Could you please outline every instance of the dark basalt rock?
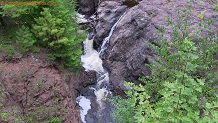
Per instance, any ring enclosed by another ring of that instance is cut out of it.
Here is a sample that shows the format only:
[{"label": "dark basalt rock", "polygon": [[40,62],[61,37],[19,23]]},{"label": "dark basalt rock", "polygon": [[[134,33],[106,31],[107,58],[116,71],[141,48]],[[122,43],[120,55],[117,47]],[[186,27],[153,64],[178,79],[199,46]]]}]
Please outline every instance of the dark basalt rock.
[{"label": "dark basalt rock", "polygon": [[99,0],[77,0],[79,8],[79,12],[82,14],[89,15],[91,15],[95,13],[99,2]]},{"label": "dark basalt rock", "polygon": [[127,6],[122,5],[122,2],[118,1],[104,1],[102,2],[101,2],[98,8],[97,13],[98,17],[98,21],[95,27],[96,31],[95,37],[94,40],[94,47],[95,49],[99,47],[100,47],[101,44],[104,38],[108,36],[109,33],[111,28],[116,22],[119,18],[125,11],[127,8]]},{"label": "dark basalt rock", "polygon": [[139,4],[140,3],[138,2],[142,0],[125,0],[123,3],[123,4],[129,6],[127,7],[132,7]]}]

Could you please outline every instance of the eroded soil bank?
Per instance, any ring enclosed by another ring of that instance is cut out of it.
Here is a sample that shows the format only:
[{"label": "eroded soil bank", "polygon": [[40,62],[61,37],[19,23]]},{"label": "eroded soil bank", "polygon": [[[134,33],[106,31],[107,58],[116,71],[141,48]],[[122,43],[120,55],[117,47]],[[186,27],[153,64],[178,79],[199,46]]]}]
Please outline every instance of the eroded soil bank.
[{"label": "eroded soil bank", "polygon": [[[16,54],[9,59],[4,53],[0,53],[0,122],[3,123],[24,122],[37,122],[48,123],[52,122],[77,123],[81,123],[79,112],[79,110],[75,110],[75,104],[73,99],[75,99],[74,94],[74,86],[73,82],[69,78],[71,74],[66,71],[60,67],[57,67],[56,63],[49,60],[45,54],[41,53],[33,54],[35,53],[28,54],[26,55]],[[73,85],[69,88],[68,84]]]}]

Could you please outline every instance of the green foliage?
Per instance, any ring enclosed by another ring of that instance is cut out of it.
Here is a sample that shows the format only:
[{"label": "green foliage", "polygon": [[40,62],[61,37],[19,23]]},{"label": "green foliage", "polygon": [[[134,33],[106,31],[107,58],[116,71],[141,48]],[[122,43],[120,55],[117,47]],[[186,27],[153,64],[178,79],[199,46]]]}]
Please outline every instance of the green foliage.
[{"label": "green foliage", "polygon": [[51,117],[50,119],[50,123],[60,123],[62,121],[57,117]]},{"label": "green foliage", "polygon": [[[7,54],[9,58],[13,56],[16,52],[15,48],[10,44],[7,44],[9,43],[5,41],[4,43],[0,42],[3,44],[0,44],[0,51],[3,52]],[[1,41],[1,40],[0,39],[0,41]]]},{"label": "green foliage", "polygon": [[[77,24],[75,12],[75,0],[67,1],[69,0],[55,0],[51,2],[56,3],[52,5],[47,4],[51,1],[47,0],[37,0],[34,2],[45,2],[47,5],[30,5],[20,4],[18,5],[6,4],[0,7],[3,9],[2,13],[4,17],[9,21],[6,22],[7,27],[23,27],[17,31],[14,29],[9,35],[17,34],[11,37],[16,37],[16,43],[22,47],[21,52],[25,52],[29,51],[32,45],[36,45],[40,47],[43,47],[47,49],[47,53],[52,60],[56,60],[66,67],[73,68],[75,70],[81,67],[80,62],[80,57],[82,53],[82,48],[81,43],[85,38],[85,34],[78,34],[77,32],[81,27]],[[10,2],[16,2],[16,0],[11,0]],[[25,1],[19,0],[17,2],[24,2]],[[32,2],[31,0],[27,2]]]},{"label": "green foliage", "polygon": [[57,59],[61,61],[65,67],[69,67],[80,68],[80,57],[82,53],[82,48],[81,43],[84,39],[86,35],[79,35],[77,34],[77,30],[79,30],[79,26],[76,24],[76,20],[77,19],[73,18],[72,19],[73,11],[69,11],[75,6],[74,3],[70,3],[67,1],[64,2],[60,0],[56,0],[56,5],[52,6],[49,8],[43,8],[43,11],[40,13],[41,17],[37,18],[35,18],[35,24],[32,25],[33,29],[32,31],[38,39],[38,43],[43,46],[49,49],[49,54],[50,58],[54,60]]},{"label": "green foliage", "polygon": [[[49,54],[50,58],[54,60],[59,59],[64,61],[64,65],[65,67],[69,67],[73,66],[75,68],[79,68],[80,66],[80,57],[82,53],[82,48],[80,43],[82,42],[84,38],[76,34],[76,30],[78,30],[78,26],[74,28],[73,25],[68,25],[71,23],[66,20],[65,20],[55,17],[52,14],[49,8],[44,8],[42,12],[40,13],[42,17],[41,17],[35,19],[35,24],[33,24],[33,32],[38,39],[37,43],[42,46],[48,48],[50,53]],[[70,21],[69,18],[68,21]],[[68,18],[70,17],[69,15]]]},{"label": "green foliage", "polygon": [[[129,89],[126,93],[128,99],[115,99],[114,104],[117,109],[114,114],[117,119],[121,122],[126,123],[136,122],[137,123],[144,123],[148,122],[165,123],[171,122],[175,123],[198,122],[214,122],[218,121],[218,109],[217,111],[218,104],[217,87],[214,86],[217,84],[218,79],[217,65],[217,64],[213,57],[218,50],[217,35],[208,34],[208,38],[203,38],[199,35],[197,35],[199,41],[194,43],[192,40],[197,36],[190,36],[188,31],[189,24],[188,17],[183,17],[183,23],[178,25],[173,24],[171,20],[167,20],[172,27],[174,37],[174,41],[169,43],[163,38],[159,41],[158,46],[151,44],[152,47],[159,57],[153,64],[147,65],[152,71],[152,76],[147,76],[140,79],[143,84],[135,85],[129,82],[125,84]],[[203,29],[209,28],[210,20],[200,24]],[[163,37],[163,35],[159,36]],[[130,109],[132,110],[125,110]]]},{"label": "green foliage", "polygon": [[57,0],[53,1],[57,3],[55,4],[57,5],[51,6],[51,14],[55,16],[57,18],[62,19],[62,23],[61,23],[60,27],[65,29],[64,32],[64,33],[58,41],[55,41],[49,45],[52,47],[53,53],[52,52],[49,56],[54,59],[59,59],[60,57],[63,62],[65,67],[71,67],[76,68],[76,69],[81,67],[80,62],[80,57],[82,54],[82,47],[81,43],[84,41],[86,36],[85,33],[81,34],[78,34],[77,32],[80,28],[77,23],[75,12],[74,10],[76,5],[75,4],[74,0],[70,1],[66,0],[65,1],[61,0]]},{"label": "green foliage", "polygon": [[[20,17],[20,16],[29,14],[32,10],[33,12],[33,6],[23,5],[23,4],[16,6],[10,4],[6,4],[2,7],[3,9],[4,10],[2,14],[4,16],[9,16],[13,18],[15,18]],[[34,7],[36,7],[35,5]]]},{"label": "green foliage", "polygon": [[[134,121],[138,123],[153,122],[198,122],[201,120],[205,122],[214,122],[218,120],[217,117],[217,96],[215,93],[215,88],[217,91],[217,88],[211,86],[211,82],[218,82],[211,79],[206,83],[207,75],[199,75],[197,70],[201,69],[202,67],[200,62],[202,57],[199,57],[197,52],[199,50],[190,39],[186,38],[182,41],[176,41],[169,44],[170,51],[174,50],[172,54],[168,54],[164,55],[158,63],[151,65],[153,75],[154,76],[140,79],[146,84],[145,86],[139,85],[133,85],[131,82],[126,85],[131,88],[127,93],[128,99],[123,100],[119,100],[117,104],[114,103],[118,109],[115,113],[117,117],[121,122],[126,123],[130,123]],[[159,53],[164,50],[157,47],[156,46],[156,51]],[[134,119],[129,119],[131,116],[126,116],[126,114],[130,114]],[[200,114],[200,110],[204,110],[204,114]],[[202,117],[200,119],[199,115]],[[127,120],[132,120],[130,122]],[[132,110],[125,110],[130,109]]]},{"label": "green foliage", "polygon": [[16,52],[16,51],[12,45],[5,45],[5,49],[9,57],[12,57]]},{"label": "green foliage", "polygon": [[[39,16],[39,12],[41,11],[41,7],[40,6],[36,6],[21,4],[18,5],[8,4],[5,3],[5,5],[1,7],[3,11],[2,12],[3,17],[7,17],[7,20],[11,23],[10,21],[13,21],[14,24],[19,25],[26,25],[30,26],[33,22],[34,17]],[[17,2],[25,2],[22,0],[12,0],[10,1],[14,3]],[[9,22],[5,22],[7,23]]]},{"label": "green foliage", "polygon": [[217,11],[218,13],[218,2],[217,2],[214,7],[215,11]]},{"label": "green foliage", "polygon": [[43,46],[51,46],[53,45],[55,41],[60,42],[59,40],[62,40],[67,37],[60,37],[63,35],[65,28],[61,28],[60,24],[62,23],[62,19],[57,18],[53,17],[52,16],[50,12],[49,8],[44,8],[42,12],[40,13],[42,16],[43,17],[36,18],[35,21],[36,24],[33,24],[33,30],[32,30],[36,37],[40,41],[36,42]]},{"label": "green foliage", "polygon": [[3,49],[3,45],[1,43],[0,45],[0,51],[4,50]]},{"label": "green foliage", "polygon": [[25,52],[30,51],[33,45],[36,41],[33,36],[28,27],[22,26],[16,33],[16,43],[20,46],[19,48],[21,52]]},{"label": "green foliage", "polygon": [[3,120],[7,119],[10,115],[10,112],[0,112],[0,115]]},{"label": "green foliage", "polygon": [[202,13],[200,14],[198,14],[198,18],[203,19],[203,17],[204,17]]},{"label": "green foliage", "polygon": [[117,110],[113,113],[113,117],[115,117],[115,119],[118,123],[118,121],[122,123],[134,123],[135,120],[132,118],[130,117],[132,117],[135,106],[136,105],[132,105],[135,104],[135,98],[137,97],[129,98],[128,98],[124,100],[120,97],[115,97],[111,103],[117,107],[118,108],[120,109],[118,110]]},{"label": "green foliage", "polygon": [[199,15],[198,13],[198,18],[203,19],[204,17],[204,13],[207,11],[206,10],[202,11]]},{"label": "green foliage", "polygon": [[38,88],[42,88],[43,84],[42,80],[39,80],[37,84]]}]

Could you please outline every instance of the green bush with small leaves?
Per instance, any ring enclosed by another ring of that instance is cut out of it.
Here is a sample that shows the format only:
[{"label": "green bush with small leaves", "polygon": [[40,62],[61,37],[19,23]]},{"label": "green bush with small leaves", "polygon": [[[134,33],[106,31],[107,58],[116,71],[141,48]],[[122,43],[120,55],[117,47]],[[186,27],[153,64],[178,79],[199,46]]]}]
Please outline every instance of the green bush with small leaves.
[{"label": "green bush with small leaves", "polygon": [[[186,122],[214,122],[218,121],[218,109],[217,111],[218,103],[218,97],[216,93],[217,88],[212,86],[217,82],[217,77],[218,73],[213,73],[206,70],[210,68],[210,66],[203,67],[201,61],[202,61],[201,57],[198,52],[203,50],[197,48],[193,42],[188,38],[184,38],[186,39],[174,42],[169,44],[163,43],[166,47],[153,47],[158,54],[162,54],[159,62],[153,64],[149,67],[152,69],[152,77],[144,77],[140,79],[145,84],[141,85],[135,85],[132,83],[125,83],[131,89],[126,92],[128,99],[115,99],[113,102],[117,109],[115,112],[115,116],[120,122],[125,123],[131,123],[135,122],[139,123],[154,122],[166,123],[171,122],[175,123]],[[201,75],[198,73],[200,69],[205,69],[205,75]],[[171,50],[171,54],[167,53]],[[208,77],[210,76],[215,77],[215,78]],[[215,49],[217,50],[217,45]]]}]

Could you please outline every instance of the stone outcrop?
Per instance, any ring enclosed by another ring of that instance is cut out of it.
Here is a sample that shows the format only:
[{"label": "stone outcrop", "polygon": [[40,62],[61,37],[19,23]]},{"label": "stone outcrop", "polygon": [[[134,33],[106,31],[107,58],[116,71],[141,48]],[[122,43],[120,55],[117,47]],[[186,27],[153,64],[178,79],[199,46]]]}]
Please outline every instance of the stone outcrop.
[{"label": "stone outcrop", "polygon": [[[186,9],[188,4],[186,0],[175,1],[155,0],[143,0],[137,5],[131,8],[126,9],[124,3],[113,1],[106,1],[101,3],[98,9],[99,20],[96,26],[96,31],[97,33],[95,39],[97,46],[102,43],[102,39],[106,37],[112,26],[122,13],[127,12],[117,26],[110,40],[109,46],[106,52],[104,63],[110,74],[110,81],[114,86],[117,91],[124,89],[123,82],[124,80],[128,81],[132,81],[138,83],[138,78],[141,76],[150,75],[150,70],[144,66],[146,63],[150,63],[156,56],[152,50],[145,41],[155,43],[155,41],[158,41],[158,36],[157,31],[163,28],[165,31],[164,38],[172,42],[172,31],[170,27],[167,22],[167,18],[171,18],[174,24],[181,24],[181,20],[178,15],[177,9],[182,11]],[[203,0],[201,4],[198,2],[192,1],[191,4],[192,5],[191,10],[192,15],[190,15],[190,33],[196,33],[191,29],[195,29],[199,22],[203,20],[198,17],[204,10],[204,18],[214,19],[213,20],[211,31],[215,32],[218,26],[218,13],[214,11],[215,2],[211,1],[209,5],[206,0]],[[207,36],[207,33],[202,33],[202,36]],[[114,8],[120,12],[113,12]]]}]

